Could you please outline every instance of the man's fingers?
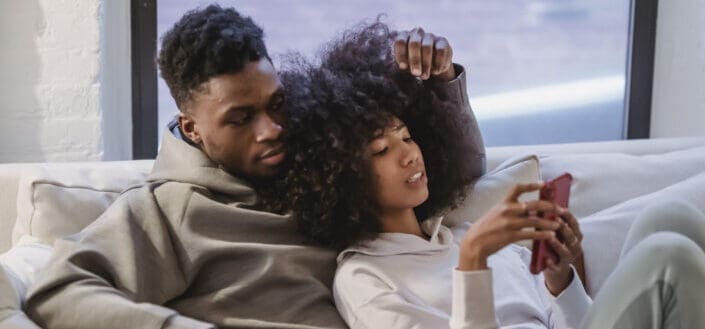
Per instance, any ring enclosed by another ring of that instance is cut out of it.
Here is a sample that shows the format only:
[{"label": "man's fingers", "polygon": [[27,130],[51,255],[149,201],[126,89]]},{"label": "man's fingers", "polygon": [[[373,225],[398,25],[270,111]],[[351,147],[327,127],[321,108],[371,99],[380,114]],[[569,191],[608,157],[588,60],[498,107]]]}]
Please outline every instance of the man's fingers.
[{"label": "man's fingers", "polygon": [[543,183],[533,183],[529,184],[516,184],[507,196],[505,200],[509,202],[517,202],[519,196],[524,193],[534,191],[540,189],[543,185]]},{"label": "man's fingers", "polygon": [[408,70],[408,45],[410,34],[406,31],[401,31],[397,33],[393,46],[394,55],[397,62],[401,70]]},{"label": "man's fingers", "polygon": [[432,66],[433,64],[434,50],[435,36],[431,33],[425,33],[422,40],[421,47],[422,54],[421,52],[422,73],[421,78],[425,80],[426,79],[430,78]]},{"label": "man's fingers", "polygon": [[412,75],[419,77],[422,75],[422,65],[421,60],[422,55],[421,46],[423,39],[424,30],[420,28],[416,28],[411,31],[408,42],[408,54],[409,68]]},{"label": "man's fingers", "polygon": [[440,37],[435,41],[434,57],[434,61],[432,70],[432,74],[436,75],[446,71],[452,63],[451,57],[452,53],[448,40],[444,37]]}]

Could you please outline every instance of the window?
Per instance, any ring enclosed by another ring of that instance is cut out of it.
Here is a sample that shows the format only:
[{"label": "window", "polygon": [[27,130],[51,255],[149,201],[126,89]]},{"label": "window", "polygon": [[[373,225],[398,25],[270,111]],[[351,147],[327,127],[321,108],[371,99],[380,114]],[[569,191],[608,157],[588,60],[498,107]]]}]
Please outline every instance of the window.
[{"label": "window", "polygon": [[[312,56],[320,45],[334,37],[342,30],[363,20],[372,20],[380,13],[388,14],[382,19],[394,28],[407,29],[417,26],[448,37],[454,50],[454,61],[468,68],[468,93],[487,146],[588,141],[648,137],[654,33],[657,1],[605,0],[582,1],[570,0],[499,0],[484,2],[441,0],[432,2],[423,0],[401,1],[360,0],[343,2],[320,0],[287,1],[283,0],[218,1],[222,6],[233,6],[244,14],[252,17],[265,31],[267,45],[276,65],[278,55],[292,49]],[[208,2],[160,0],[157,7],[157,34],[161,35],[188,10]],[[160,77],[158,86],[159,112],[158,128],[160,137],[163,128],[177,110],[165,84]]]}]

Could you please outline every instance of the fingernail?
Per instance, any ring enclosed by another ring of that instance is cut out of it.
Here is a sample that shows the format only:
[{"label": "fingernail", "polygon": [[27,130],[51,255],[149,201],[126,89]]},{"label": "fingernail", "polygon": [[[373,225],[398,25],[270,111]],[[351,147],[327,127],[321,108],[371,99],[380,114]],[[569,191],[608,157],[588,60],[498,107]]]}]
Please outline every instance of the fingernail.
[{"label": "fingernail", "polygon": [[414,76],[421,76],[422,73],[420,69],[412,69],[412,71],[411,71]]},{"label": "fingernail", "polygon": [[408,67],[406,63],[404,62],[400,62],[399,64],[399,68],[402,70],[406,70]]}]

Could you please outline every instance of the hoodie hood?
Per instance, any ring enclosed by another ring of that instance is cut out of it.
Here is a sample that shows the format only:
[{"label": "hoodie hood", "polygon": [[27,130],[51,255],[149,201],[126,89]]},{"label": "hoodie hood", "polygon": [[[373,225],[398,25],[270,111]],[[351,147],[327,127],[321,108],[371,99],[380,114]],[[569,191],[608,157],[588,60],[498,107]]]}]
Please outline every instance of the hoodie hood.
[{"label": "hoodie hood", "polygon": [[373,256],[385,256],[409,254],[431,254],[449,249],[455,240],[450,229],[441,225],[444,217],[436,217],[425,220],[420,223],[421,230],[430,237],[428,240],[411,234],[403,233],[381,233],[374,240],[366,241],[348,248],[343,251],[338,255],[337,260],[339,264],[347,257],[356,253]]},{"label": "hoodie hood", "polygon": [[196,147],[189,144],[180,137],[174,134],[179,132],[174,119],[165,131],[160,149],[150,174],[147,178],[147,182],[164,181],[172,181],[202,186],[212,191],[238,197],[254,197],[255,193],[252,187],[242,179],[234,176],[223,170],[204,153]]}]

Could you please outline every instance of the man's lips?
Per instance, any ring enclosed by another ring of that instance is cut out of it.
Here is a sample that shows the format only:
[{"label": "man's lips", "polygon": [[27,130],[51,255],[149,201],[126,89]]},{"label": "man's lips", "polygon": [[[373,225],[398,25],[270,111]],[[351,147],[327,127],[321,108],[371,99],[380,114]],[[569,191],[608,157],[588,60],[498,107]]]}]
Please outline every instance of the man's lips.
[{"label": "man's lips", "polygon": [[262,153],[258,157],[258,161],[259,161],[265,164],[271,165],[275,165],[281,162],[284,158],[283,148],[281,145],[276,147],[271,148]]}]

